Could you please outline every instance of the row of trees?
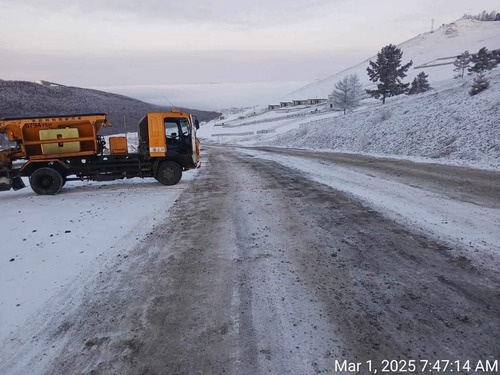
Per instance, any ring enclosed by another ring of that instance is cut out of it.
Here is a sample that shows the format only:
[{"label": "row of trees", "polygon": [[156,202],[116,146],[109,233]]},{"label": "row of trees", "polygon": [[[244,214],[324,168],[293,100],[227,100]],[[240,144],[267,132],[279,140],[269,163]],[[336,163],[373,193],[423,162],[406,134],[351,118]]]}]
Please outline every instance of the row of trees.
[{"label": "row of trees", "polygon": [[415,79],[411,83],[403,83],[402,79],[406,77],[408,69],[413,65],[411,61],[402,66],[402,58],[403,52],[394,45],[390,44],[382,49],[378,54],[376,61],[370,61],[367,69],[370,80],[377,84],[376,88],[363,91],[357,75],[352,75],[343,79],[335,84],[332,94],[333,104],[335,108],[343,110],[345,115],[347,110],[357,107],[365,94],[376,99],[381,99],[383,104],[385,104],[386,98],[398,95],[405,94],[411,95],[422,93],[429,90],[430,86],[427,79],[429,77],[423,72],[419,73]]},{"label": "row of trees", "polygon": [[500,13],[498,13],[494,10],[490,12],[488,12],[484,9],[482,12],[476,15],[472,15],[466,14],[462,18],[469,19],[473,19],[483,21],[500,21]]},{"label": "row of trees", "polygon": [[479,73],[483,73],[490,70],[494,68],[500,64],[500,50],[490,51],[485,47],[483,47],[475,54],[470,54],[467,50],[458,56],[454,63],[455,69],[453,70],[458,73],[454,78],[464,78],[465,73],[466,69],[469,73],[467,74]]}]

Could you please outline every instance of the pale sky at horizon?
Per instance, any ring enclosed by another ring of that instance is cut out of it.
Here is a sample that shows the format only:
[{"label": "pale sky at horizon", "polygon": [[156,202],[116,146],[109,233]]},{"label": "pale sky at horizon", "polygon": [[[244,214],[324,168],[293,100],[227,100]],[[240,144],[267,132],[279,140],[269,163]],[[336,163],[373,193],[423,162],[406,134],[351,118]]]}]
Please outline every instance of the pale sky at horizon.
[{"label": "pale sky at horizon", "polygon": [[500,10],[500,2],[495,0],[381,0],[377,2],[366,0],[254,0],[250,1],[224,0],[215,1],[197,0],[171,1],[149,0],[136,1],[128,0],[0,0],[0,19],[2,26],[0,37],[0,79],[32,81],[42,79],[75,86],[104,86],[228,82],[291,81],[312,81],[326,77],[373,56],[376,52],[389,43],[398,44],[424,32],[430,31],[431,19],[435,19],[435,28],[458,19],[465,13],[477,14],[482,11]]}]

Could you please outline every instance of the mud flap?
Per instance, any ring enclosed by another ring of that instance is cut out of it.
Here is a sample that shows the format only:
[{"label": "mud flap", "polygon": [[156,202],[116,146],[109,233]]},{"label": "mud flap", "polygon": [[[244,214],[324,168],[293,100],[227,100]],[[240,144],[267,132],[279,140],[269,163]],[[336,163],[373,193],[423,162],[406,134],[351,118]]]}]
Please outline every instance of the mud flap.
[{"label": "mud flap", "polygon": [[17,176],[12,178],[12,187],[14,191],[16,191],[25,188],[26,186],[20,176]]}]

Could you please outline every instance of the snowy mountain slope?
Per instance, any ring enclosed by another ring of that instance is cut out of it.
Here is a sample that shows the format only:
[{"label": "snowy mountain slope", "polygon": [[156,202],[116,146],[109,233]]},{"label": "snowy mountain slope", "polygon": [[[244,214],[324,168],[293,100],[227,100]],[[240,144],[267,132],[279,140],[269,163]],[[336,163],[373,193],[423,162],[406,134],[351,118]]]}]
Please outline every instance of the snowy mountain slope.
[{"label": "snowy mountain slope", "polygon": [[364,106],[345,116],[338,112],[332,112],[320,107],[304,107],[293,109],[266,111],[242,119],[226,118],[223,126],[215,126],[215,122],[210,122],[200,128],[199,135],[203,141],[254,146],[270,145],[275,146],[378,155],[409,159],[423,158],[433,162],[453,164],[500,170],[500,131],[498,127],[500,112],[500,67],[487,74],[492,87],[477,95],[471,97],[468,92],[472,78],[451,80],[441,84],[427,93],[409,96],[404,95],[390,98],[385,105],[373,99],[367,100]]},{"label": "snowy mountain slope", "polygon": [[[429,32],[421,34],[397,46],[403,50],[403,63],[413,60],[413,65],[408,74],[407,81],[412,80],[417,74],[423,70],[429,75],[429,80],[431,84],[454,77],[453,65],[448,65],[416,69],[414,68],[440,58],[456,56],[467,50],[472,53],[476,52],[482,47],[486,47],[490,50],[500,48],[500,22],[487,22],[468,19],[461,19],[452,23],[442,26],[433,33]],[[277,102],[297,99],[326,98],[331,92],[335,83],[347,75],[352,74],[357,74],[362,85],[371,85],[366,71],[369,61],[376,59],[376,54],[361,63],[322,80],[308,85],[278,99]]]},{"label": "snowy mountain slope", "polygon": [[[113,126],[102,130],[101,134],[112,134],[125,132],[124,121],[128,124],[128,129],[136,129],[138,122],[148,112],[169,110],[171,107],[160,106],[145,102],[126,96],[98,90],[67,86],[56,83],[45,81],[30,82],[24,81],[8,81],[0,79],[0,117],[35,116],[61,114],[106,112]],[[200,121],[211,119],[218,115],[218,112],[203,111],[192,109],[183,109],[197,116]]]},{"label": "snowy mountain slope", "polygon": [[447,162],[500,169],[500,130],[498,126],[498,120],[500,113],[500,68],[489,75],[492,85],[489,89],[475,96],[469,96],[467,82],[455,87],[432,91],[421,95],[396,98],[383,107],[380,105],[372,106],[346,116],[335,116],[288,133],[271,140],[269,144],[281,146],[333,150],[346,152],[391,155],[402,157],[423,157],[442,162]]}]

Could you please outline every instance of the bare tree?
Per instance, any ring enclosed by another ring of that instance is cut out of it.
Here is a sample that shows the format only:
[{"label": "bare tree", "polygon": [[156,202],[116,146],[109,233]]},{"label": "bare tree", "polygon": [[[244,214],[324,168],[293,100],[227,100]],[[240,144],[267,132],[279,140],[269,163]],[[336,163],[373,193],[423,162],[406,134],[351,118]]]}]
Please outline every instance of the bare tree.
[{"label": "bare tree", "polygon": [[345,77],[336,83],[332,92],[333,104],[335,108],[343,110],[344,116],[347,110],[351,110],[359,105],[363,95],[362,87],[359,81],[359,77],[355,74]]}]

